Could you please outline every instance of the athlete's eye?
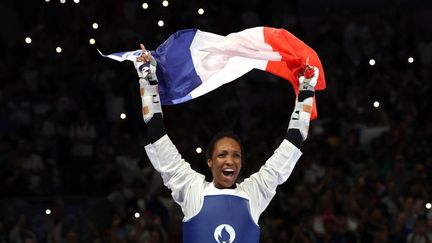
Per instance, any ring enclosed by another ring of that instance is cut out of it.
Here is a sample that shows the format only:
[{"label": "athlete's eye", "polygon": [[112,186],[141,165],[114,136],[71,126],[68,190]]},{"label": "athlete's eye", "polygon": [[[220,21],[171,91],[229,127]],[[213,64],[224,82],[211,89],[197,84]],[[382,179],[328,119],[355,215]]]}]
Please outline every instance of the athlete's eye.
[{"label": "athlete's eye", "polygon": [[220,158],[226,157],[227,153],[225,152],[221,152],[223,153],[220,153],[216,156]]}]

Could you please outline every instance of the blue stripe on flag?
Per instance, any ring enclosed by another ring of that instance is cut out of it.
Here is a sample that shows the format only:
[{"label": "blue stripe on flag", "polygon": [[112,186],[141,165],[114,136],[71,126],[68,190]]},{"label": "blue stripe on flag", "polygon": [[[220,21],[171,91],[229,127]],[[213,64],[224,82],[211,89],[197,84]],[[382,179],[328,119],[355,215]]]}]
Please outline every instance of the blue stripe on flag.
[{"label": "blue stripe on flag", "polygon": [[177,101],[186,101],[191,99],[190,92],[203,83],[195,70],[190,51],[190,46],[198,29],[187,29],[176,32],[172,35],[152,53],[157,62],[157,74],[159,82],[159,91],[162,104],[175,104],[180,103]]},{"label": "blue stripe on flag", "polygon": [[183,103],[188,101],[192,99],[193,98],[191,94],[189,94],[181,98],[174,100],[172,100],[165,104],[168,105],[168,104],[173,105]]}]

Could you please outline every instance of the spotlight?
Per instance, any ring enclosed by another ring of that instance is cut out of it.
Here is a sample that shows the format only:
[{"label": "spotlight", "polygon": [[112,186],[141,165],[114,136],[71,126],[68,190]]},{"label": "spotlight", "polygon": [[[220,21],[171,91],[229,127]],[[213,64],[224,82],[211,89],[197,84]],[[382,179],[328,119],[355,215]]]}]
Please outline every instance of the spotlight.
[{"label": "spotlight", "polygon": [[51,210],[50,209],[46,209],[45,212],[46,215],[50,215],[51,214]]},{"label": "spotlight", "polygon": [[432,204],[430,203],[426,203],[425,207],[427,208],[425,209],[431,209],[432,208]]},{"label": "spotlight", "polygon": [[26,43],[29,44],[33,41],[32,40],[30,37],[26,37],[25,40]]},{"label": "spotlight", "polygon": [[374,107],[377,108],[381,105],[380,104],[378,101],[375,101],[373,104]]},{"label": "spotlight", "polygon": [[162,1],[162,5],[165,7],[166,7],[170,4],[169,3],[167,0],[163,0],[165,1]]},{"label": "spotlight", "polygon": [[369,65],[372,66],[376,65],[374,64],[376,63],[374,59],[370,59],[369,61]]},{"label": "spotlight", "polygon": [[198,10],[198,14],[201,15],[205,14],[203,13],[205,12],[203,8],[199,8]]},{"label": "spotlight", "polygon": [[120,116],[120,118],[124,120],[126,118],[126,114],[125,113],[121,113]]},{"label": "spotlight", "polygon": [[414,58],[413,57],[409,57],[408,59],[408,63],[413,63],[414,62]]},{"label": "spotlight", "polygon": [[66,0],[60,0],[60,3],[65,4],[66,2]]},{"label": "spotlight", "polygon": [[201,147],[197,147],[196,149],[196,153],[199,154],[203,153],[202,152],[202,148]]},{"label": "spotlight", "polygon": [[62,48],[60,47],[56,47],[56,51],[57,53],[61,53],[62,52]]},{"label": "spotlight", "polygon": [[94,29],[98,29],[99,25],[98,27],[98,22],[97,24],[96,22],[92,24],[92,28]]},{"label": "spotlight", "polygon": [[140,217],[140,213],[138,212],[137,211],[134,215],[135,218],[139,218]]},{"label": "spotlight", "polygon": [[164,25],[164,21],[163,20],[159,20],[158,22],[158,26],[161,27],[165,26]]},{"label": "spotlight", "polygon": [[90,45],[94,45],[96,42],[94,38],[90,38],[89,41]]},{"label": "spotlight", "polygon": [[142,8],[144,9],[148,9],[149,6],[148,3],[147,4],[146,2],[142,4]]},{"label": "spotlight", "polygon": [[77,4],[81,1],[79,0],[73,0],[74,2],[75,3]]}]

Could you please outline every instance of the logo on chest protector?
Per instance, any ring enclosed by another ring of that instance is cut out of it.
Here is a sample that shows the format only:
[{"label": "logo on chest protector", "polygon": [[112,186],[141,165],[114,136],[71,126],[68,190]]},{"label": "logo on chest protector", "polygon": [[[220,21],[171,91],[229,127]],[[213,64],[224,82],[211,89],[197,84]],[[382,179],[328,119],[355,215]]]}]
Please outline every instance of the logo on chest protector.
[{"label": "logo on chest protector", "polygon": [[217,243],[233,243],[235,239],[235,232],[234,228],[227,224],[220,224],[214,231],[214,237]]}]

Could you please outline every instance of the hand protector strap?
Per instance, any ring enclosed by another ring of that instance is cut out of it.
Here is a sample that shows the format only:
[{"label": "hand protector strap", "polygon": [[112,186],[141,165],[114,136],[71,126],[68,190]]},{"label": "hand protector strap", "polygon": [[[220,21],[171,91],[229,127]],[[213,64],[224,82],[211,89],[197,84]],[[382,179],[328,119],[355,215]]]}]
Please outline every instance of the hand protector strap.
[{"label": "hand protector strap", "polygon": [[161,109],[160,99],[158,91],[158,86],[156,81],[156,84],[150,84],[150,80],[149,82],[146,78],[140,78],[139,81],[140,88],[140,92],[142,104],[142,112],[145,123],[148,123],[155,113],[162,113],[162,107]]},{"label": "hand protector strap", "polygon": [[[310,120],[314,99],[314,90],[319,74],[319,69],[315,67],[308,67],[306,67],[310,69],[306,71],[313,71],[313,75],[307,78],[306,79],[304,74],[299,77],[299,92],[296,101],[293,113],[292,113],[289,125],[287,134],[287,138],[291,138],[292,142],[298,147],[300,147],[302,142],[307,138],[309,128]],[[300,136],[302,141],[296,141],[300,139]]]},{"label": "hand protector strap", "polygon": [[297,129],[300,131],[303,141],[307,138],[312,108],[313,100],[313,96],[308,98],[307,98],[302,101],[297,100],[296,103],[293,113],[292,113],[288,129]]}]

